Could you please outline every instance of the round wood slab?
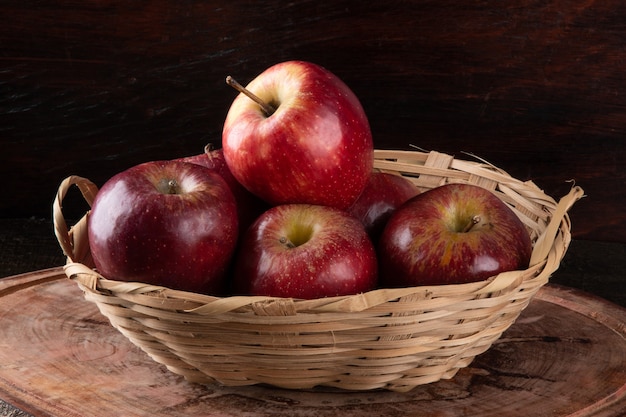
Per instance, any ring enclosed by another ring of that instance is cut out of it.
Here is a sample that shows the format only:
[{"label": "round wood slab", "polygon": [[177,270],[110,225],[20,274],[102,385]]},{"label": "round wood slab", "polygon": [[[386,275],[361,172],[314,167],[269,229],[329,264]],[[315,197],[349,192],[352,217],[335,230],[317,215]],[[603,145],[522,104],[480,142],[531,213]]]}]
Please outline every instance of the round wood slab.
[{"label": "round wood slab", "polygon": [[0,398],[36,416],[226,416],[403,416],[407,415],[442,416],[620,416],[626,408],[626,309],[572,289],[548,285],[539,292],[517,321],[490,349],[452,379],[418,387],[405,394],[384,391],[368,392],[351,392],[325,389],[306,391],[292,391],[260,386],[230,388],[192,384],[156,363],[110,326],[94,305],[84,300],[81,292],[75,284],[66,278],[61,269],[55,268],[0,280]]}]

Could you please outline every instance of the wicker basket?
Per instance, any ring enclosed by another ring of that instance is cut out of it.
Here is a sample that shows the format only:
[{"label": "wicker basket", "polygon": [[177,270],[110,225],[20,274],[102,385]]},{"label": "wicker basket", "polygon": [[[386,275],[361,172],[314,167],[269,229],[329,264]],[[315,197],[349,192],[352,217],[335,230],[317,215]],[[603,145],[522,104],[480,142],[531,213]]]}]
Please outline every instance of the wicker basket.
[{"label": "wicker basket", "polygon": [[292,389],[306,389],[319,386],[356,390],[386,389],[403,392],[419,385],[453,377],[459,369],[468,366],[475,356],[487,350],[516,319],[532,297],[558,267],[571,240],[568,210],[584,193],[576,186],[558,204],[531,182],[523,182],[486,163],[463,161],[438,152],[392,151],[376,150],[375,168],[408,176],[422,191],[451,182],[471,183],[489,189],[510,205],[526,225],[534,243],[531,265],[527,270],[503,273],[485,281],[466,284],[375,290],[364,294],[309,300],[241,296],[220,298],[142,284],[108,280],[94,271],[87,240],[86,215],[69,230],[61,211],[61,204],[72,185],[78,185],[88,203],[92,202],[97,190],[95,185],[82,177],[68,177],[61,185],[53,208],[56,235],[68,259],[64,272],[82,288],[87,300],[94,302],[115,328],[156,361],[190,381],[201,383],[218,383],[229,386],[263,384]]}]

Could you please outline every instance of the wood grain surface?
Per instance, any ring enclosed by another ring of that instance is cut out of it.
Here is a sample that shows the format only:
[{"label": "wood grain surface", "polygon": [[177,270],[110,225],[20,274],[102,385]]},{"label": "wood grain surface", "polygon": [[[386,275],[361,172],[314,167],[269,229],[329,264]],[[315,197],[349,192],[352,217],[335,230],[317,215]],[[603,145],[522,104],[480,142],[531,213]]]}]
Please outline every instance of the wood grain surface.
[{"label": "wood grain surface", "polygon": [[223,81],[230,74],[245,84],[270,65],[287,59],[304,59],[319,63],[340,76],[356,93],[368,114],[377,148],[407,148],[412,145],[453,154],[474,153],[522,179],[531,179],[557,199],[566,193],[574,179],[589,195],[572,210],[574,238],[626,242],[626,156],[625,35],[626,3],[617,0],[481,1],[424,0],[371,2],[344,0],[330,2],[303,0],[290,2],[210,1],[92,2],[29,2],[10,0],[0,3],[0,13],[6,17],[0,28],[0,138],[2,145],[0,176],[4,178],[0,217],[50,216],[50,203],[61,180],[72,173],[88,177],[100,185],[113,174],[145,160],[173,158],[200,152],[207,142],[220,142],[222,123],[235,93]]},{"label": "wood grain surface", "polygon": [[406,394],[387,392],[351,392],[332,390],[289,391],[260,386],[231,388],[190,384],[150,359],[109,325],[94,305],[84,300],[78,287],[57,268],[18,276],[0,281],[0,320],[3,324],[0,342],[0,398],[35,416],[100,416],[105,415],[144,416],[317,416],[401,416],[408,415],[433,416],[621,416],[626,408],[626,310],[591,296],[563,287],[548,286],[543,288],[516,322],[490,349],[452,379],[418,387]]}]

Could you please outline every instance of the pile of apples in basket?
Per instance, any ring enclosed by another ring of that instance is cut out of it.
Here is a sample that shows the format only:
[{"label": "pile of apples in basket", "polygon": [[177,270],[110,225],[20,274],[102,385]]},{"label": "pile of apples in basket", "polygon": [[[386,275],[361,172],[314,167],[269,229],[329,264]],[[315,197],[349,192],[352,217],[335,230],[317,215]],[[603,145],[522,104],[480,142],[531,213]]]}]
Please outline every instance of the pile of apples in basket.
[{"label": "pile of apples in basket", "polygon": [[528,231],[513,211],[490,191],[470,184],[446,184],[421,192],[408,177],[373,170],[374,147],[368,120],[358,98],[338,77],[316,64],[291,60],[268,68],[244,88],[229,76],[226,82],[241,92],[232,104],[223,125],[222,147],[177,160],[145,162],[112,176],[98,191],[88,219],[88,236],[92,256],[99,273],[112,280],[141,282],[209,295],[257,295],[308,299],[355,294],[383,287],[387,288],[460,283],[483,280],[504,271],[528,268],[532,247]]}]

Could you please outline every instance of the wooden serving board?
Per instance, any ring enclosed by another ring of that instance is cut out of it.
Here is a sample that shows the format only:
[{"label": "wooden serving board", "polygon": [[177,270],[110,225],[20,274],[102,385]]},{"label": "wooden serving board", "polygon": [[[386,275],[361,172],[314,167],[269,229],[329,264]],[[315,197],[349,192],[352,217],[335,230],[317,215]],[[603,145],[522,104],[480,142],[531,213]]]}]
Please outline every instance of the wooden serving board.
[{"label": "wooden serving board", "polygon": [[368,392],[352,392],[324,389],[305,391],[291,391],[260,386],[230,388],[192,384],[156,363],[117,332],[99,313],[95,305],[85,301],[77,285],[65,278],[61,269],[55,268],[0,280],[0,399],[36,416],[234,416],[403,416],[407,415],[442,416],[617,416],[626,415],[626,310],[601,299],[570,289],[548,285],[539,292],[517,321],[490,349],[452,379],[418,387],[405,394],[384,391]]}]

